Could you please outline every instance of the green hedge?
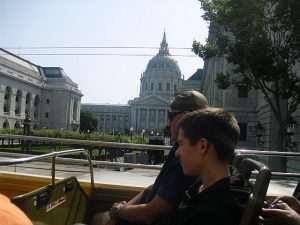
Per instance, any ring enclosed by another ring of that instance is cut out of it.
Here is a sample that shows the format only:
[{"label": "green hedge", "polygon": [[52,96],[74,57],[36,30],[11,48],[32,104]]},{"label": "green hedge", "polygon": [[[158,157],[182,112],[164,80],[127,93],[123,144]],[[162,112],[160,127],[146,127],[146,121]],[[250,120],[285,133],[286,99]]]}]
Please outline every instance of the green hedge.
[{"label": "green hedge", "polygon": [[[46,130],[31,130],[31,135],[34,136],[49,137],[56,138],[75,139],[86,140],[101,141],[114,142],[131,143],[140,144],[144,144],[148,143],[148,139],[144,138],[140,135],[133,135],[131,141],[131,137],[127,135],[119,135],[121,136],[107,134],[99,133],[86,134],[84,133],[65,131],[44,129]],[[9,134],[22,135],[22,132],[23,133],[21,129],[0,129],[0,133],[5,134]]]}]

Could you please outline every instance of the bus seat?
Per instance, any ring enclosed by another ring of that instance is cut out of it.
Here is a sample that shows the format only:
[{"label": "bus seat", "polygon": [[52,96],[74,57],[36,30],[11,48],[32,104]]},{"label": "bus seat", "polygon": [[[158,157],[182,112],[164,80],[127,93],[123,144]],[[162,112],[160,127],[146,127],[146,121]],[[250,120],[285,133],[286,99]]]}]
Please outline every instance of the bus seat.
[{"label": "bus seat", "polygon": [[75,177],[70,177],[56,182],[54,186],[50,185],[41,188],[23,195],[12,198],[11,201],[24,211],[25,214],[31,219],[34,224],[44,224],[67,225],[71,225],[81,223],[86,223],[87,219],[87,215],[89,203],[89,199],[88,198]]},{"label": "bus seat", "polygon": [[235,149],[234,154],[230,163],[230,165],[235,166],[233,167],[238,168],[241,162],[245,157],[246,156],[242,155],[240,151],[236,150]]},{"label": "bus seat", "polygon": [[252,183],[253,189],[246,204],[245,210],[240,221],[240,225],[257,225],[259,216],[263,205],[269,184],[271,176],[271,171],[267,166],[262,163],[252,159],[248,158],[244,158],[239,164],[238,168],[245,178],[249,180],[251,175],[252,171],[258,171],[256,178],[253,182],[252,179],[248,182]]}]

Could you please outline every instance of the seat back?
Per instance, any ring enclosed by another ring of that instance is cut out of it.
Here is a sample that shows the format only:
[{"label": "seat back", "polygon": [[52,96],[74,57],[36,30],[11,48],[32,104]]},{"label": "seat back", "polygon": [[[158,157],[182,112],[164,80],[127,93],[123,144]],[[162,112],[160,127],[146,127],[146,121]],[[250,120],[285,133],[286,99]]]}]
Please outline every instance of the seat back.
[{"label": "seat back", "polygon": [[234,166],[235,168],[239,168],[239,166],[241,162],[241,161],[246,157],[239,152],[241,151],[235,150],[232,158],[230,162],[230,165]]},{"label": "seat back", "polygon": [[39,189],[11,199],[18,207],[22,209],[25,214],[32,220],[34,224],[38,223],[44,224],[67,225],[72,225],[75,223],[84,223],[88,220],[87,215],[89,203],[89,200],[75,177],[70,177],[56,182],[54,186],[50,185],[43,187]]},{"label": "seat back", "polygon": [[245,210],[240,221],[240,225],[258,225],[258,220],[268,188],[271,176],[271,171],[267,166],[262,163],[249,158],[245,158],[239,163],[238,168],[247,180],[249,180],[251,175],[253,171],[258,171],[258,173],[255,180],[250,182],[253,186],[252,192],[250,195],[246,204]]}]

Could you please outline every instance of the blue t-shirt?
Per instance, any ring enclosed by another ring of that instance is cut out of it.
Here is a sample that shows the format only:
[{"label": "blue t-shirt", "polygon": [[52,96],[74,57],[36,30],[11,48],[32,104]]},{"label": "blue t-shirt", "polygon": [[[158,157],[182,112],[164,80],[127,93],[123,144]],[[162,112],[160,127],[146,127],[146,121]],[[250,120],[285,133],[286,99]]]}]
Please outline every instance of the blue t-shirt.
[{"label": "blue t-shirt", "polygon": [[174,205],[178,204],[181,200],[184,194],[185,190],[187,190],[195,180],[196,177],[189,177],[184,175],[180,160],[179,158],[174,155],[179,146],[178,142],[175,142],[171,150],[170,151],[166,161],[163,166],[159,174],[156,179],[151,192],[151,196],[149,200],[150,201],[157,195],[162,198],[166,201]]}]

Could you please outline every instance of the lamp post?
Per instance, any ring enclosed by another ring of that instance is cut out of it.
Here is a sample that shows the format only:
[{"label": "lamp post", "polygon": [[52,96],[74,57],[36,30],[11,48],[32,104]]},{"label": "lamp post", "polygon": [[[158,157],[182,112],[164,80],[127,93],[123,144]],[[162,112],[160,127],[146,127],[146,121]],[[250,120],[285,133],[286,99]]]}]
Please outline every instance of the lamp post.
[{"label": "lamp post", "polygon": [[145,129],[142,129],[142,137],[144,141],[145,132]]},{"label": "lamp post", "polygon": [[264,129],[264,128],[260,122],[261,121],[259,121],[255,128],[256,128],[257,146],[258,145],[261,149],[262,144],[263,146],[262,136]]},{"label": "lamp post", "polygon": [[133,127],[130,127],[130,134],[131,140],[132,142],[133,129]]},{"label": "lamp post", "polygon": [[296,121],[290,116],[287,121],[286,132],[286,142],[287,140],[286,145],[287,151],[294,151],[296,144],[294,141],[294,137],[295,131]]},{"label": "lamp post", "polygon": [[[30,134],[30,128],[31,124],[30,113],[28,112],[26,112],[25,118],[23,122],[23,135],[25,135],[29,136]],[[28,141],[23,141],[22,146],[22,147],[24,151],[24,152],[28,152],[30,147],[30,142]]]}]

